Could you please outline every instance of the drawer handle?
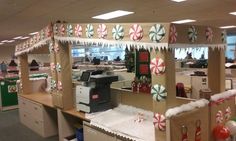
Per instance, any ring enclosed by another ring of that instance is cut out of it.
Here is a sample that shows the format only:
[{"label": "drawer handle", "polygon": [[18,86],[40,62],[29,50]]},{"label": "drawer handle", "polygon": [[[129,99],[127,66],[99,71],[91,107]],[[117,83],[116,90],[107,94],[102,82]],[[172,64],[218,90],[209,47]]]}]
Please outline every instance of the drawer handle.
[{"label": "drawer handle", "polygon": [[23,116],[26,117],[25,113]]},{"label": "drawer handle", "polygon": [[36,110],[38,110],[38,108],[36,107],[33,108]]}]

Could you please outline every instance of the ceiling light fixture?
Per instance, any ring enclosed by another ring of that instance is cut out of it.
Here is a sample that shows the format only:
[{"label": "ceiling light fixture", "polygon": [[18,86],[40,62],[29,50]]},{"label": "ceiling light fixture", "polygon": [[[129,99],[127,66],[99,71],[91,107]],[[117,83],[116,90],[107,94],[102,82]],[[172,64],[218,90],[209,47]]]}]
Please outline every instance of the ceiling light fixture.
[{"label": "ceiling light fixture", "polygon": [[172,0],[170,1],[179,2],[183,2],[187,0]]},{"label": "ceiling light fixture", "polygon": [[29,35],[34,35],[38,33],[39,32],[31,32],[33,33],[29,33]]},{"label": "ceiling light fixture", "polygon": [[3,45],[5,43],[0,43],[0,45]]},{"label": "ceiling light fixture", "polygon": [[220,28],[224,29],[235,28],[236,28],[236,26],[235,25],[232,25],[228,26],[221,26]]},{"label": "ceiling light fixture", "polygon": [[8,40],[7,43],[11,43],[15,41],[16,40]]},{"label": "ceiling light fixture", "polygon": [[19,39],[22,39],[20,40],[28,39],[30,37],[26,36]]},{"label": "ceiling light fixture", "polygon": [[9,41],[7,40],[4,40],[0,42],[5,43]]},{"label": "ceiling light fixture", "polygon": [[16,40],[19,39],[20,39],[24,36],[19,36],[17,37],[12,38]]},{"label": "ceiling light fixture", "polygon": [[171,23],[180,24],[193,22],[196,22],[196,20],[188,19],[183,19],[185,20],[174,21]]},{"label": "ceiling light fixture", "polygon": [[236,17],[236,12],[231,12],[228,14],[235,15]]},{"label": "ceiling light fixture", "polygon": [[98,19],[107,20],[119,17],[124,16],[131,14],[135,13],[134,12],[119,10],[115,10],[117,11],[114,11],[107,13],[92,17],[94,19]]}]

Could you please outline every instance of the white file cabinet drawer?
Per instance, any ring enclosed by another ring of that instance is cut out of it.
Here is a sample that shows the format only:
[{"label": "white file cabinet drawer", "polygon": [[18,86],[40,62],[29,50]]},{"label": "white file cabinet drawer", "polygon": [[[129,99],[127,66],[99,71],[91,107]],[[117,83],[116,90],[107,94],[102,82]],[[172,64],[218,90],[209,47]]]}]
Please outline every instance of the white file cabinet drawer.
[{"label": "white file cabinet drawer", "polygon": [[[19,98],[19,114],[21,123],[25,125],[29,128],[37,133],[43,137],[47,137],[55,135],[58,133],[56,119],[52,117],[56,117],[56,111],[57,110],[48,112],[48,108],[47,110],[42,104],[20,97]],[[50,116],[53,115],[54,113],[54,116]]]}]

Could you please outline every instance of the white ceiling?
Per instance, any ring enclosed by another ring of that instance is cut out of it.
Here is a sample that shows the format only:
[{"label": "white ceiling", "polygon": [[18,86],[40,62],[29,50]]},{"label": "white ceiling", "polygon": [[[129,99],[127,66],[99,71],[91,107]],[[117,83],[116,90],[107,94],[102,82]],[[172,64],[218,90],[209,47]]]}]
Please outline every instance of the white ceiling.
[{"label": "white ceiling", "polygon": [[[236,25],[236,16],[227,14],[230,12],[236,11],[236,0],[190,0],[180,3],[176,3],[169,0],[0,0],[0,41],[7,39],[8,40],[20,35],[27,35],[31,32],[38,31],[49,23],[54,22],[58,20],[77,23],[98,22],[169,22],[188,18],[197,20],[197,22],[190,24],[205,25],[216,26],[216,27],[228,25]],[[106,21],[91,19],[91,17],[118,9],[131,11],[135,12],[135,14]],[[236,29],[230,29],[227,33],[236,34]],[[12,46],[17,43],[12,43],[3,45],[1,46]]]}]

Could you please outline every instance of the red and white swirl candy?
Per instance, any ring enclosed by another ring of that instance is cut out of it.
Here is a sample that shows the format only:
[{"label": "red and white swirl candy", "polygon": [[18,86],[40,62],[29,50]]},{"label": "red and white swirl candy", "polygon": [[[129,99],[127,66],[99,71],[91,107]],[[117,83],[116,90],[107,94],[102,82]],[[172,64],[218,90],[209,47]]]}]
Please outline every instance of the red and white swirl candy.
[{"label": "red and white swirl candy", "polygon": [[157,113],[155,115],[154,113],[153,123],[155,127],[156,128],[160,130],[161,131],[165,131],[166,127],[166,119],[164,115]]},{"label": "red and white swirl candy", "polygon": [[58,81],[58,85],[56,86],[58,86],[58,90],[62,90],[62,82],[60,81]]},{"label": "red and white swirl candy", "polygon": [[99,39],[100,38],[105,39],[107,36],[107,28],[105,24],[99,24],[97,31]]},{"label": "red and white swirl candy", "polygon": [[130,39],[134,41],[140,41],[143,37],[143,30],[141,26],[137,24],[133,24],[135,25],[132,25],[129,31]]},{"label": "red and white swirl candy", "polygon": [[50,67],[52,72],[54,72],[56,67],[55,65],[56,64],[52,62],[51,64],[50,62]]},{"label": "red and white swirl candy", "polygon": [[159,75],[163,74],[165,71],[165,65],[164,60],[158,57],[157,57],[153,59],[152,59],[150,63],[150,69],[152,73],[152,74]]},{"label": "red and white swirl candy", "polygon": [[65,28],[64,24],[61,24],[59,29],[60,31],[60,35],[62,35],[62,37],[65,33]]},{"label": "red and white swirl candy", "polygon": [[216,114],[216,123],[219,124],[223,122],[223,113],[220,109]]},{"label": "red and white swirl candy", "polygon": [[229,107],[227,107],[225,113],[225,120],[229,120],[231,117],[232,111],[231,113],[231,108]]},{"label": "red and white swirl candy", "polygon": [[75,27],[75,28],[74,32],[75,36],[80,37],[82,36],[82,26],[79,24],[78,23]]},{"label": "red and white swirl candy", "polygon": [[207,27],[206,30],[206,39],[208,42],[212,42],[213,36],[213,32],[211,28],[209,27]]},{"label": "red and white swirl candy", "polygon": [[51,37],[52,35],[52,31],[51,26],[47,26],[46,31],[46,35],[47,37]]},{"label": "red and white swirl candy", "polygon": [[177,40],[177,34],[178,36],[176,28],[174,25],[171,25],[170,29],[169,42],[171,43],[175,43]]}]

